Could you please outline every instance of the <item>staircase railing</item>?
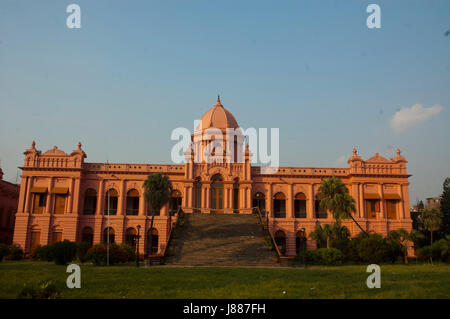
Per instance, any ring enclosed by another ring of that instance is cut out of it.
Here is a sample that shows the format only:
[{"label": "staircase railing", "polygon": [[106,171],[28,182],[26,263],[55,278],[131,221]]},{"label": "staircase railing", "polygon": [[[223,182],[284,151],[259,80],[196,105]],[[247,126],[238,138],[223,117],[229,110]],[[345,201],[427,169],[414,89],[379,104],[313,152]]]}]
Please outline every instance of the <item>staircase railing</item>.
[{"label": "staircase railing", "polygon": [[[269,221],[269,212],[266,212],[267,233],[271,239],[272,244],[277,254],[277,259],[279,263],[281,260],[285,260],[292,261],[296,258],[291,256],[286,256],[283,254],[281,252],[271,231],[270,232]],[[259,207],[253,207],[260,219],[261,223],[262,225],[263,223],[263,230],[264,228],[264,219],[262,215],[261,211]]]},{"label": "staircase railing", "polygon": [[[283,255],[282,255],[270,230],[269,223],[269,214],[267,211],[266,213],[267,233],[271,240],[271,242],[274,248],[277,255],[277,258],[278,262],[279,262]],[[253,207],[253,209],[259,217],[260,221],[263,226],[263,230],[266,230],[264,226],[264,219],[262,215],[261,211],[259,207]]]},{"label": "staircase railing", "polygon": [[[163,262],[167,255],[167,248],[169,247],[172,237],[173,230],[177,228],[173,226],[172,220],[172,216],[169,216],[169,232],[167,242],[165,247],[161,254],[163,258]],[[175,217],[176,215],[176,222],[178,222],[182,217],[183,219],[184,213],[182,209],[180,205],[174,215]]]}]

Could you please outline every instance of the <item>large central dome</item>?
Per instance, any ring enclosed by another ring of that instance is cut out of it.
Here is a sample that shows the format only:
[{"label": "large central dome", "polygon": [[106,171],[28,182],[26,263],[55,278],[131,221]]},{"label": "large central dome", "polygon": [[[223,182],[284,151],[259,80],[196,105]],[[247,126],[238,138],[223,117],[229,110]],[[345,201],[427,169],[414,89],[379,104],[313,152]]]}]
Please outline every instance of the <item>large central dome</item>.
[{"label": "large central dome", "polygon": [[[219,129],[224,130],[228,128],[233,128],[235,129],[239,127],[235,118],[228,110],[224,108],[220,101],[220,97],[218,97],[216,104],[202,116],[201,121],[201,127],[202,131],[209,128],[215,128]],[[196,130],[201,129],[198,126]]]}]

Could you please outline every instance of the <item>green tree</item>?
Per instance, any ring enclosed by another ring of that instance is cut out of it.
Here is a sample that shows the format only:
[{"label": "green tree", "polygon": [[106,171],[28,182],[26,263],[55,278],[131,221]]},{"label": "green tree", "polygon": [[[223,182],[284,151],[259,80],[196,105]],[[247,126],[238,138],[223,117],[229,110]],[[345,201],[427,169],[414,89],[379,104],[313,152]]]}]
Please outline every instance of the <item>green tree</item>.
[{"label": "green tree", "polygon": [[433,231],[439,230],[442,224],[442,214],[438,209],[433,207],[434,208],[430,208],[424,209],[424,210],[420,215],[420,219],[423,225],[423,227],[431,233],[431,246],[433,242]]},{"label": "green tree", "polygon": [[321,185],[318,190],[318,194],[317,195],[320,200],[320,206],[322,209],[326,209],[330,211],[335,219],[337,224],[340,225],[341,220],[351,218],[356,225],[360,228],[362,232],[366,233],[364,229],[357,223],[352,214],[355,210],[355,201],[352,196],[348,195],[348,190],[344,183],[340,179],[333,176],[322,180]]},{"label": "green tree", "polygon": [[330,242],[330,238],[332,230],[330,225],[326,224],[322,227],[322,225],[318,224],[317,226],[316,224],[314,231],[309,234],[311,235],[309,235],[311,239],[316,241],[318,246],[318,248],[324,247],[326,244],[327,248],[329,248]]},{"label": "green tree", "polygon": [[407,252],[408,244],[410,242],[414,243],[422,236],[424,236],[418,231],[414,230],[414,229],[409,232],[403,228],[399,228],[399,229],[391,231],[388,236],[389,239],[402,245],[404,254],[404,258],[405,264],[408,264]]},{"label": "green tree", "polygon": [[[154,211],[160,211],[163,206],[166,205],[170,198],[171,193],[173,189],[172,184],[168,177],[169,176],[164,176],[160,173],[154,173],[149,175],[147,179],[144,183],[144,197],[146,201],[151,207],[151,216],[150,233],[153,228],[154,218]],[[149,239],[150,251],[152,255],[152,238],[151,234]]]},{"label": "green tree", "polygon": [[443,187],[443,192],[441,196],[441,203],[440,210],[442,214],[442,222],[441,229],[443,237],[450,235],[450,177],[448,177],[444,180]]}]

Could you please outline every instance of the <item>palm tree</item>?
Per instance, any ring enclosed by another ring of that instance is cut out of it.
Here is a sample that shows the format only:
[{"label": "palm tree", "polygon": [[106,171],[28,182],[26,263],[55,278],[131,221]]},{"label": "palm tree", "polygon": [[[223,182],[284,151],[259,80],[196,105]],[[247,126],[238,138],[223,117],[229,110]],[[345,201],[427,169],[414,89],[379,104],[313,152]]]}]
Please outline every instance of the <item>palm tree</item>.
[{"label": "palm tree", "polygon": [[[153,229],[154,217],[154,211],[160,211],[163,206],[166,205],[170,198],[171,193],[173,189],[172,184],[167,175],[163,177],[161,173],[154,173],[149,175],[147,179],[144,183],[144,198],[151,208],[151,216],[152,216],[150,228],[150,233]],[[153,254],[152,247],[152,236],[151,234],[149,240],[150,250],[150,254]]]},{"label": "palm tree", "polygon": [[431,232],[431,241],[430,245],[432,245],[433,241],[433,231],[435,231],[439,229],[442,223],[442,214],[439,209],[432,207],[434,208],[429,208],[425,209],[420,213],[420,217],[419,217],[425,229],[426,229]]},{"label": "palm tree", "polygon": [[322,209],[326,209],[330,211],[335,219],[337,224],[340,225],[341,220],[351,218],[355,223],[361,230],[362,232],[367,234],[365,230],[357,223],[352,214],[352,212],[356,211],[355,206],[355,201],[352,196],[348,195],[348,189],[340,179],[333,176],[322,180],[321,185],[318,190],[318,194],[317,195],[320,200],[320,206]]},{"label": "palm tree", "polygon": [[[425,209],[420,213],[419,218],[419,219],[423,225],[423,227],[431,233],[431,240],[430,247],[433,243],[433,231],[439,230],[441,226],[442,222],[442,215],[441,211],[436,208],[432,207],[434,208],[429,208]],[[432,263],[432,256],[430,256],[430,259]]]},{"label": "palm tree", "polygon": [[330,225],[326,224],[322,227],[320,224],[315,227],[314,231],[310,233],[310,238],[314,240],[318,243],[318,246],[322,246],[326,243],[328,249],[330,246],[330,239],[332,232],[332,228]]},{"label": "palm tree", "polygon": [[388,238],[394,241],[399,243],[403,246],[404,250],[404,256],[405,264],[408,265],[407,252],[408,243],[411,242],[416,242],[422,235],[421,233],[415,230],[411,230],[410,232],[402,228],[399,228],[399,229],[389,232]]}]

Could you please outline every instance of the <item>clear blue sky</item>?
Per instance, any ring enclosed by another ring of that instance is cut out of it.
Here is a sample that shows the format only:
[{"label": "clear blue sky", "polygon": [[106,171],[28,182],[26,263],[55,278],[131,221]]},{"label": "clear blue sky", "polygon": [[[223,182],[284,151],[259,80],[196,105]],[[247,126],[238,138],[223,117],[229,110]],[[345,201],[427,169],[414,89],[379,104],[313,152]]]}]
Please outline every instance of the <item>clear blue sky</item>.
[{"label": "clear blue sky", "polygon": [[[443,35],[450,29],[450,1],[211,1],[83,1],[35,1],[1,0],[0,5],[0,160],[7,180],[15,182],[17,169],[23,162],[23,151],[36,139],[37,148],[44,151],[56,145],[66,152],[72,151],[80,140],[91,162],[170,163],[171,131],[176,127],[188,127],[214,104],[219,92],[225,107],[233,113],[241,127],[280,127],[280,162],[286,166],[344,166],[354,146],[365,160],[377,152],[388,158],[393,157],[398,146],[409,162],[411,202],[441,193],[443,179],[450,175],[450,36]],[[415,103],[427,108],[437,104],[442,106],[440,113],[401,132],[395,131],[389,124],[395,113],[403,107],[411,108]],[[81,8],[82,29],[66,28],[66,6],[76,2]],[[381,5],[381,29],[368,29],[366,8],[371,2]]]}]

